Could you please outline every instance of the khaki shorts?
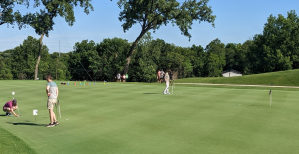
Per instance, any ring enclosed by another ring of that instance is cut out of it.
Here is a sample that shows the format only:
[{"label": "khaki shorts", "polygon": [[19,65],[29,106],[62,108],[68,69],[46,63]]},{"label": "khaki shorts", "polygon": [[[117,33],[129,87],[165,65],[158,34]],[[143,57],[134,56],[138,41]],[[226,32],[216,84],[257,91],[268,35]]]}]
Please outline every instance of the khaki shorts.
[{"label": "khaki shorts", "polygon": [[[10,111],[10,107],[3,107],[3,111],[6,112],[7,112],[9,108]],[[18,106],[13,106],[13,110],[19,109],[18,108]]]},{"label": "khaki shorts", "polygon": [[48,99],[47,104],[47,108],[53,110],[54,106],[57,102],[57,99]]}]

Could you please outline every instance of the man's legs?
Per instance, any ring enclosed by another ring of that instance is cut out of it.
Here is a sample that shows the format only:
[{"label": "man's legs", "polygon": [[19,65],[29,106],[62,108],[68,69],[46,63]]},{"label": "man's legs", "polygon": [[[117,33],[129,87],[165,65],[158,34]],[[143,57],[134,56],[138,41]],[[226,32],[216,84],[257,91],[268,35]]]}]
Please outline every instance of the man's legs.
[{"label": "man's legs", "polygon": [[3,110],[4,112],[8,113],[12,112],[11,111],[10,107],[4,107]]},{"label": "man's legs", "polygon": [[166,82],[166,94],[169,94],[169,82]]},{"label": "man's legs", "polygon": [[48,104],[47,104],[49,112],[50,122],[50,124],[46,126],[48,127],[52,127],[56,125],[58,125],[58,123],[56,117],[56,116],[53,110],[54,109],[54,105],[58,102],[57,101],[56,99],[48,99]]},{"label": "man's legs", "polygon": [[169,82],[166,82],[166,88],[165,88],[163,93],[165,94],[169,94]]},{"label": "man's legs", "polygon": [[56,119],[56,116],[53,110],[54,109],[49,109],[50,121],[51,124],[55,124],[53,123],[57,121]]}]

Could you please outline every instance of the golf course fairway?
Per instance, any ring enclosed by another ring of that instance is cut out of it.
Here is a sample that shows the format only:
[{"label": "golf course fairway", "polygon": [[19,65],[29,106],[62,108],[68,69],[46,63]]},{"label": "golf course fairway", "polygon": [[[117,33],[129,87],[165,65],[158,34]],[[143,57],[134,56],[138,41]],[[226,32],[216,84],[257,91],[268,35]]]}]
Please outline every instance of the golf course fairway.
[{"label": "golf course fairway", "polygon": [[[15,149],[19,149],[19,142],[24,148],[20,153],[36,153],[40,154],[63,153],[94,153],[113,154],[117,153],[128,154],[173,154],[177,153],[196,154],[250,154],[271,154],[278,153],[299,154],[299,140],[298,91],[272,89],[272,107],[269,103],[269,89],[240,88],[175,85],[173,94],[167,95],[162,94],[166,84],[128,83],[105,83],[101,82],[82,85],[78,82],[62,85],[58,82],[61,118],[56,114],[60,125],[50,128],[45,127],[49,122],[49,112],[46,106],[47,99],[46,90],[47,81],[31,81],[5,80],[0,82],[1,86],[0,93],[0,101],[3,105],[8,101],[12,100],[12,92],[14,92],[20,111],[21,117],[6,116],[4,111],[0,117],[0,131],[0,137],[2,141],[4,133],[10,134],[12,139],[11,143]],[[33,115],[33,109],[38,109],[38,115]],[[56,107],[53,112],[57,113]],[[172,86],[169,91],[172,92]]]}]

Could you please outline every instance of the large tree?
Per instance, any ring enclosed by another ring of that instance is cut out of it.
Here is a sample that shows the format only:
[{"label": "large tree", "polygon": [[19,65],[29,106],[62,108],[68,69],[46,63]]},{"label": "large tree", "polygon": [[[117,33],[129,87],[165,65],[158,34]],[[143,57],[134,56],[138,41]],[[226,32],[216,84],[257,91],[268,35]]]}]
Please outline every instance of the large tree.
[{"label": "large tree", "polygon": [[84,12],[88,15],[90,10],[93,10],[93,7],[90,2],[92,0],[62,0],[64,1],[58,0],[35,0],[35,5],[33,6],[37,7],[44,6],[40,11],[41,12],[31,13],[27,14],[26,18],[23,22],[31,24],[29,25],[34,28],[36,33],[41,36],[39,40],[40,42],[40,50],[38,58],[36,63],[35,70],[35,79],[37,78],[38,70],[38,66],[40,61],[42,48],[42,40],[44,36],[44,35],[48,37],[51,30],[53,30],[54,22],[54,18],[58,16],[59,16],[65,19],[69,26],[72,26],[75,21],[74,10],[73,12],[74,7],[78,6],[79,5],[84,8]]},{"label": "large tree", "polygon": [[159,39],[155,40],[152,40],[151,33],[147,32],[141,39],[139,43],[137,44],[136,49],[136,53],[133,55],[131,63],[132,67],[129,71],[130,77],[130,81],[139,82],[152,82],[157,81],[157,77],[158,61],[160,57],[161,49],[161,48],[165,43],[165,42]]},{"label": "large tree", "polygon": [[[12,60],[12,72],[15,80],[16,79],[34,79],[34,73],[33,71],[35,67],[35,61],[38,57],[40,51],[39,50],[39,40],[36,39],[31,36],[29,36],[24,40],[22,44],[21,44],[15,48],[14,48]],[[49,55],[47,46],[44,45],[41,53],[42,57],[42,62],[39,70],[42,72],[38,77],[41,79],[45,76],[45,74],[48,70],[49,66],[48,61]]]},{"label": "large tree", "polygon": [[195,55],[194,54],[194,59],[192,60],[193,70],[193,75],[196,77],[201,77],[205,76],[204,73],[204,63],[206,55],[206,52],[204,52],[204,48],[201,46],[192,45],[191,50],[193,50]]},{"label": "large tree", "polygon": [[96,76],[95,76],[100,68],[102,67],[101,65],[101,61],[97,51],[96,50],[97,46],[95,42],[93,41],[83,40],[81,43],[77,42],[74,47],[74,51],[69,54],[70,58],[69,59],[69,65],[72,78],[72,80],[87,80],[94,81]]},{"label": "large tree", "polygon": [[13,25],[16,21],[21,29],[23,25],[22,20],[23,22],[23,17],[19,11],[20,10],[14,11],[14,8],[16,4],[20,5],[24,5],[28,7],[29,5],[29,0],[1,0],[0,7],[0,25],[7,24],[5,23]]},{"label": "large tree", "polygon": [[127,74],[130,62],[136,46],[137,44],[144,34],[150,30],[156,31],[163,25],[167,26],[171,21],[172,25],[177,25],[180,29],[183,35],[191,38],[190,30],[194,20],[201,22],[206,21],[210,23],[214,26],[214,21],[216,16],[212,15],[212,11],[211,7],[207,6],[208,0],[187,0],[181,4],[176,0],[119,0],[118,3],[119,7],[123,9],[120,14],[119,20],[124,22],[122,25],[124,32],[128,31],[134,24],[139,23],[141,27],[141,31],[139,35],[131,46],[130,51],[127,57],[127,62],[124,68],[123,73]]},{"label": "large tree", "polygon": [[101,80],[112,81],[118,72],[119,74],[122,69],[123,71],[123,67],[126,62],[126,56],[130,48],[130,45],[127,40],[126,40],[114,37],[116,38],[109,39],[105,39],[99,44],[98,44],[96,49],[98,53],[98,56],[100,56],[100,60],[99,62],[101,67],[98,68],[98,79]]}]

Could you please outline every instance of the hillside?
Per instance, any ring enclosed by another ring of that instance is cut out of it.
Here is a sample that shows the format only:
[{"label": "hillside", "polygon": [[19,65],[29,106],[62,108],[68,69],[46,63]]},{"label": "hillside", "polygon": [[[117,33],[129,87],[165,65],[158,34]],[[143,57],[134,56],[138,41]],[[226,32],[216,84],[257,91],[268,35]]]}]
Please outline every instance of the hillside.
[{"label": "hillside", "polygon": [[299,69],[295,69],[293,70],[283,71],[267,73],[250,75],[247,75],[239,77],[199,77],[191,78],[179,79],[174,82],[178,83],[203,83],[224,84],[235,84],[256,85],[271,85],[272,82],[274,84],[272,85],[283,86],[299,86]]}]

